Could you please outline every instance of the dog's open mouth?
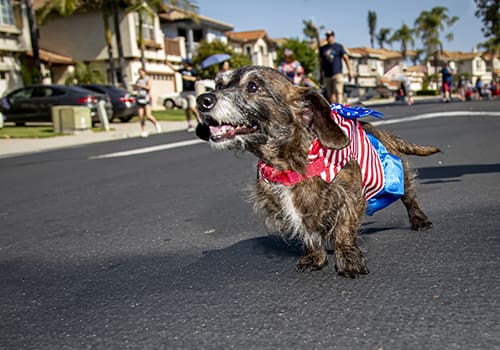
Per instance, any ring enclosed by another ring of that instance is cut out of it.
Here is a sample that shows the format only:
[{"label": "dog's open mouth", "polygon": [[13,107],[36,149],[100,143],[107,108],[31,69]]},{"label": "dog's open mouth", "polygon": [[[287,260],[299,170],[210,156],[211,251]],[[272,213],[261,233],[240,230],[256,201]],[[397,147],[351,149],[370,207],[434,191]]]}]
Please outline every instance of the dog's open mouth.
[{"label": "dog's open mouth", "polygon": [[246,135],[254,133],[258,130],[258,126],[243,125],[239,125],[235,126],[228,124],[224,124],[220,125],[209,125],[210,131],[210,140],[217,142],[231,139],[238,135]]}]

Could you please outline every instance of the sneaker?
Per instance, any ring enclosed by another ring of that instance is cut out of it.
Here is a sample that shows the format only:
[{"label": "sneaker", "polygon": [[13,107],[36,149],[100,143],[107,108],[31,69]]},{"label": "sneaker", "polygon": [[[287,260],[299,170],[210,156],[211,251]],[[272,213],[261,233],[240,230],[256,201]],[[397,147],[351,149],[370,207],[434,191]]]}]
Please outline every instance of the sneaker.
[{"label": "sneaker", "polygon": [[158,132],[159,134],[162,130],[161,126],[158,122],[155,126],[157,134]]},{"label": "sneaker", "polygon": [[149,135],[147,131],[142,131],[141,133],[141,137],[145,138],[149,136],[147,135]]},{"label": "sneaker", "polygon": [[187,130],[187,132],[194,132],[195,129],[193,128],[195,127],[189,126]]}]

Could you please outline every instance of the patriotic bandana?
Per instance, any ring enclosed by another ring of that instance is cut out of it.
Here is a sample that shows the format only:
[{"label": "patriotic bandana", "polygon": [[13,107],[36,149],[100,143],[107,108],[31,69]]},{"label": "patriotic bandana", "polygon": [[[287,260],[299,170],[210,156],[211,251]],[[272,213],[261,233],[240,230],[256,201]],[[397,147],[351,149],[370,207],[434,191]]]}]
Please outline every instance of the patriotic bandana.
[{"label": "patriotic bandana", "polygon": [[268,182],[280,183],[286,186],[291,186],[306,179],[318,176],[326,182],[331,183],[341,170],[351,159],[355,159],[360,166],[362,175],[363,193],[368,203],[366,214],[371,215],[376,211],[385,207],[402,196],[404,192],[404,175],[401,160],[393,155],[388,153],[384,146],[372,135],[366,132],[356,118],[367,116],[381,117],[382,113],[360,107],[353,107],[336,104],[331,104],[331,117],[351,141],[349,145],[339,150],[329,149],[322,145],[318,139],[314,140],[309,148],[308,159],[309,163],[305,174],[300,174],[291,170],[280,171],[263,162],[259,162],[259,172],[261,177]]}]

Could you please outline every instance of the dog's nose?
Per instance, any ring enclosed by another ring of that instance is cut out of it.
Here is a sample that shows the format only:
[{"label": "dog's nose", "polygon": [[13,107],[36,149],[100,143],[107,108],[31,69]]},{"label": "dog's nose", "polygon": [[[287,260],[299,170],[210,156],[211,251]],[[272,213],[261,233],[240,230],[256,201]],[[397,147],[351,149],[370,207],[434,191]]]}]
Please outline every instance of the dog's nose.
[{"label": "dog's nose", "polygon": [[199,110],[203,112],[206,112],[211,110],[215,105],[217,100],[216,96],[212,93],[206,93],[199,95],[197,98],[197,105]]}]

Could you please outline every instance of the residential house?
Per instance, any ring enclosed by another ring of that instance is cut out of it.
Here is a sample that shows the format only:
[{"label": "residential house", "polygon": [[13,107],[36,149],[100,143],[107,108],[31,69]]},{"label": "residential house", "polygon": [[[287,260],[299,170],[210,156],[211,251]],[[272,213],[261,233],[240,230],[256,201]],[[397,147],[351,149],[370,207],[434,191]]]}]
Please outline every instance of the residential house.
[{"label": "residential house", "polygon": [[[106,81],[110,81],[109,61],[102,13],[96,9],[91,11],[80,11],[68,17],[57,17],[40,26],[40,35],[39,46],[45,50],[70,58],[75,62],[82,62],[91,64],[92,69],[99,71]],[[161,108],[157,96],[165,92],[177,91],[175,73],[166,63],[167,54],[165,50],[166,43],[160,28],[159,16],[151,16],[144,14],[142,19],[143,23],[144,53],[146,68],[152,80],[152,88],[153,108]],[[139,13],[120,11],[119,16],[119,23],[125,62],[124,81],[130,87],[138,78],[138,70],[141,66],[141,53],[138,34]],[[57,70],[51,69],[52,81],[56,83],[64,83],[73,70],[73,65],[68,65],[63,69]],[[115,66],[119,70],[115,33],[111,25],[113,49],[113,55]]]},{"label": "residential house", "polygon": [[27,22],[24,7],[20,6],[13,6],[12,1],[8,0],[0,1],[0,97],[9,91],[23,86],[20,57],[26,50],[26,38],[29,34],[27,27]]},{"label": "residential house", "polygon": [[252,30],[254,31],[230,32],[225,33],[228,39],[228,42],[235,52],[245,54],[251,59],[252,64],[271,67],[275,66],[274,62],[277,56],[276,51],[276,45],[273,40],[271,40],[265,30]]},{"label": "residential house", "polygon": [[[404,62],[400,51],[390,50],[381,48],[377,49],[365,47],[359,47],[346,49],[350,58],[351,64],[355,77],[356,83],[360,88],[360,93],[366,92],[369,88],[374,88],[380,85],[384,85],[392,90],[397,90],[398,81],[403,79],[407,68]],[[411,55],[410,51],[408,54]]]},{"label": "residential house", "polygon": [[182,38],[184,45],[183,49],[184,57],[191,58],[196,53],[200,41],[204,40],[209,43],[217,40],[227,44],[227,38],[224,32],[233,30],[233,26],[229,24],[201,15],[195,12],[188,12],[178,8],[173,7],[159,13],[160,22],[160,26],[165,38],[171,39]]},{"label": "residential house", "polygon": [[[446,61],[453,69],[455,75],[459,76],[463,74],[470,76],[473,83],[480,77],[484,82],[489,82],[493,79],[492,68],[488,63],[489,56],[483,52],[479,52],[475,48],[473,52],[455,52],[443,51],[440,56],[442,61]],[[494,66],[496,63],[496,67],[500,68],[500,61],[497,56],[494,60]]]}]

